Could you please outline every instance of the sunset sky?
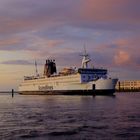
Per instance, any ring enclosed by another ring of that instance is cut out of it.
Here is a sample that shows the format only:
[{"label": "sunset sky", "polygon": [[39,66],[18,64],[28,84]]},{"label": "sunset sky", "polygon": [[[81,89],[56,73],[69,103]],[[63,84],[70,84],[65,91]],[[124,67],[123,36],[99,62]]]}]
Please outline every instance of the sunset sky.
[{"label": "sunset sky", "polygon": [[86,49],[89,53],[92,60],[92,65],[96,67],[103,67],[108,69],[111,76],[113,77],[117,77],[121,80],[130,79],[140,79],[140,0],[0,0],[0,90],[8,90],[12,88],[17,89],[19,83],[23,80],[23,76],[28,75],[34,75],[35,73],[34,61],[38,61],[38,69],[41,74],[43,71],[43,64],[46,58],[51,58],[55,59],[59,70],[64,66],[81,67],[81,57],[78,55],[83,51],[83,47],[85,44]]}]

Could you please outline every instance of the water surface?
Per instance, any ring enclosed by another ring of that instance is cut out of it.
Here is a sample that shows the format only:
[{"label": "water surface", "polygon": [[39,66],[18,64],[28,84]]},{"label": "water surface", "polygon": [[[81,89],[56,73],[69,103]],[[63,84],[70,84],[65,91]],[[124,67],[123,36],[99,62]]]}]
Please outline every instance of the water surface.
[{"label": "water surface", "polygon": [[40,140],[72,140],[76,139],[85,140],[99,139],[108,140],[139,140],[140,138],[140,93],[116,93],[116,96],[98,96],[94,97],[90,96],[65,96],[59,95],[53,96],[49,95],[45,96],[34,95],[20,95],[16,94],[13,98],[10,94],[0,94],[0,140],[9,140],[13,139],[22,140],[33,140],[31,139]]}]

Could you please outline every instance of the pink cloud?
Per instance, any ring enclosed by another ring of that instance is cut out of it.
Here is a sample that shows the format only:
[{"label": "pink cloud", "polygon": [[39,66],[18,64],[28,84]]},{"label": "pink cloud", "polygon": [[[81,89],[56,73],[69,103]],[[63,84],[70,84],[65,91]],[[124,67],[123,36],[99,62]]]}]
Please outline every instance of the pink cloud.
[{"label": "pink cloud", "polygon": [[44,24],[49,27],[50,25],[50,27],[54,25],[55,24],[51,23],[53,22],[46,19],[42,18],[44,17],[38,18],[40,17],[32,18],[27,17],[21,18],[19,17],[15,18],[3,16],[0,16],[0,22],[1,26],[0,30],[0,34],[5,34],[10,35],[8,34],[13,34],[29,31],[35,30],[41,28]]},{"label": "pink cloud", "polygon": [[0,31],[2,33],[7,33],[12,32],[10,33],[22,32],[26,30],[33,30],[37,28],[61,27],[65,25],[69,26],[83,27],[81,26],[97,29],[97,28],[104,29],[128,29],[130,28],[135,29],[139,29],[135,27],[139,27],[140,23],[139,12],[140,12],[139,8],[140,2],[139,0],[115,0],[117,1],[111,0],[88,0],[68,1],[62,0],[58,2],[58,1],[54,0],[54,1],[47,0],[44,2],[43,0],[39,1],[40,2],[31,0],[30,2],[26,1],[21,1],[13,0],[15,1],[10,1],[3,5],[1,3],[0,18],[0,22],[1,26]]},{"label": "pink cloud", "polygon": [[53,47],[63,44],[65,42],[62,40],[48,40],[47,43],[48,48],[49,47]]},{"label": "pink cloud", "polygon": [[0,51],[11,51],[18,50],[22,50],[25,48],[20,44],[23,44],[23,42],[22,38],[14,36],[10,38],[9,37],[0,39]]},{"label": "pink cloud", "polygon": [[2,40],[1,38],[0,43],[0,49],[5,46],[11,45],[15,45],[19,43],[20,43],[21,40],[18,38],[10,38],[8,39],[4,39]]},{"label": "pink cloud", "polygon": [[88,20],[100,22],[114,22],[112,23],[118,22],[116,23],[121,22],[121,23],[126,22],[137,24],[139,24],[140,22],[139,14],[138,14],[140,1],[136,0],[116,0],[118,1],[110,0],[87,0],[83,0],[81,11],[81,15],[84,16],[82,17]]},{"label": "pink cloud", "polygon": [[121,50],[115,54],[114,59],[115,64],[119,65],[123,65],[129,63],[130,59],[130,54],[128,52],[122,51]]},{"label": "pink cloud", "polygon": [[[119,66],[123,67],[136,68],[140,67],[140,54],[139,56],[140,48],[140,38],[139,40],[138,36],[134,36],[136,37],[130,37],[118,39],[112,41],[112,43],[105,44],[101,44],[98,46],[97,46],[95,50],[99,53],[105,57],[111,56],[110,57],[111,60],[108,60],[110,63],[110,66],[117,67]],[[109,61],[113,61],[111,62]]]}]

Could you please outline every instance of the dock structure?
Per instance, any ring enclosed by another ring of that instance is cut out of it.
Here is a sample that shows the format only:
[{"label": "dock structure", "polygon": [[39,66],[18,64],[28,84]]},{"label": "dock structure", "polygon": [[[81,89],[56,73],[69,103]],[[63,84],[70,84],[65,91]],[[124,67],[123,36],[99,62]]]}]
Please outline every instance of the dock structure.
[{"label": "dock structure", "polygon": [[127,80],[123,81],[118,81],[116,86],[116,90],[119,91],[125,91],[123,92],[127,91],[125,92],[130,91],[134,92],[132,91],[136,92],[140,92],[140,80]]}]

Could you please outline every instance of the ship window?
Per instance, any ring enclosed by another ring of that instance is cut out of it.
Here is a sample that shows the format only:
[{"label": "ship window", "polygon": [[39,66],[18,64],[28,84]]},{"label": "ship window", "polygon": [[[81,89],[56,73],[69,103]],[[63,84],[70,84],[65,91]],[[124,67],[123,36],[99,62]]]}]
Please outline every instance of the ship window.
[{"label": "ship window", "polygon": [[82,77],[85,78],[85,76]]}]

